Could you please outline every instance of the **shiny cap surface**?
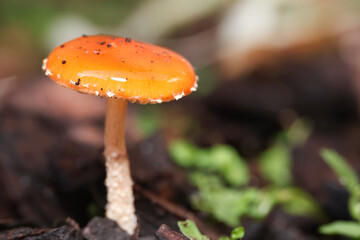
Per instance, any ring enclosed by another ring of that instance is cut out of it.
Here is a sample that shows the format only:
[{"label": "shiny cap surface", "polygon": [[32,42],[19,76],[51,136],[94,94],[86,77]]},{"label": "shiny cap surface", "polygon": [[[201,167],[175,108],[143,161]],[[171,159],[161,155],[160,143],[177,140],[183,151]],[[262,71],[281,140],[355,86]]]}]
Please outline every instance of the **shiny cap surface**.
[{"label": "shiny cap surface", "polygon": [[70,41],[55,48],[43,62],[43,67],[45,74],[59,84],[68,88],[76,90],[80,92],[107,97],[123,98],[133,102],[138,102],[142,104],[153,103],[159,103],[173,100],[177,100],[197,89],[197,77],[191,64],[184,58],[180,55],[168,49],[154,45],[133,40],[129,38],[125,38],[106,35],[96,35],[94,36],[84,36]]}]

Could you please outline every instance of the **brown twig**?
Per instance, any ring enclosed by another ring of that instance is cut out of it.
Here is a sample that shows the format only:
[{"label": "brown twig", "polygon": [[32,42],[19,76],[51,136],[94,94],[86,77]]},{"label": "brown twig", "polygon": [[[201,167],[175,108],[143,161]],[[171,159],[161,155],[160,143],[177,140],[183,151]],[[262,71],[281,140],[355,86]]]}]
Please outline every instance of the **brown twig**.
[{"label": "brown twig", "polygon": [[192,213],[181,207],[165,199],[161,198],[147,190],[143,188],[137,184],[134,184],[134,189],[154,203],[159,205],[172,214],[182,219],[188,219],[194,221],[198,227],[201,232],[205,235],[206,235],[211,239],[216,239],[220,238],[220,235],[208,226],[205,223]]},{"label": "brown twig", "polygon": [[165,224],[162,224],[158,230],[157,229],[156,236],[161,240],[190,240],[182,234],[178,232],[174,231],[169,227]]}]

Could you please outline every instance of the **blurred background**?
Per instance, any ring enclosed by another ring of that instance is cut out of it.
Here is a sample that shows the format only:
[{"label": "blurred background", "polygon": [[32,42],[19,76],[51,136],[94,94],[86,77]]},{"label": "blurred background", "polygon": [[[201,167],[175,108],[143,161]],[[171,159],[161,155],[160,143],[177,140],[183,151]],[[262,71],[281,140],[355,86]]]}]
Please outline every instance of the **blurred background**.
[{"label": "blurred background", "polygon": [[[312,195],[329,220],[350,218],[347,208],[348,194],[318,154],[322,148],[333,148],[345,157],[354,169],[360,169],[360,14],[360,2],[356,0],[152,0],[145,1],[135,0],[75,0],[52,1],[46,0],[0,0],[0,219],[20,219],[42,226],[49,226],[57,219],[70,216],[83,225],[94,215],[102,215],[104,203],[102,148],[105,101],[94,96],[86,96],[58,86],[45,76],[41,69],[42,61],[55,46],[85,34],[111,34],[153,43],[175,50],[187,58],[193,64],[200,79],[198,91],[178,101],[156,105],[129,104],[127,124],[127,142],[136,183],[166,199],[193,211],[203,210],[214,219],[231,226],[241,222],[224,220],[205,207],[190,203],[185,194],[197,194],[198,181],[188,188],[187,167],[198,168],[181,155],[182,151],[194,154],[194,148],[209,149],[220,144],[231,147],[242,157],[250,172],[248,179],[239,181],[258,188],[285,179],[286,184],[294,184]],[[272,172],[259,163],[267,150],[277,145],[280,136],[290,132],[286,145],[274,158],[279,167]],[[318,223],[298,232],[316,235]],[[288,177],[274,179],[277,174]],[[176,144],[171,144],[180,139],[184,142]],[[206,168],[205,172],[218,171]]]}]

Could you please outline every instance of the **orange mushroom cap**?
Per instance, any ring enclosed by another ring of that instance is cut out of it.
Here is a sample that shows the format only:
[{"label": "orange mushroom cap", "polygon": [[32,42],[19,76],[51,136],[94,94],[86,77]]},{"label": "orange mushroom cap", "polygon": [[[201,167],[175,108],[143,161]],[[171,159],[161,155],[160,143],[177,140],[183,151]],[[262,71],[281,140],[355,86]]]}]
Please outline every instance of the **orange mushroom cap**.
[{"label": "orange mushroom cap", "polygon": [[152,103],[159,103],[166,101],[177,100],[197,89],[197,77],[191,64],[184,58],[180,55],[168,49],[150,44],[136,41],[129,38],[125,38],[106,35],[96,35],[94,36],[84,36],[65,43],[55,48],[44,61],[43,66],[46,75],[61,85],[81,92],[106,97],[124,98],[132,102],[138,102],[143,104]]}]

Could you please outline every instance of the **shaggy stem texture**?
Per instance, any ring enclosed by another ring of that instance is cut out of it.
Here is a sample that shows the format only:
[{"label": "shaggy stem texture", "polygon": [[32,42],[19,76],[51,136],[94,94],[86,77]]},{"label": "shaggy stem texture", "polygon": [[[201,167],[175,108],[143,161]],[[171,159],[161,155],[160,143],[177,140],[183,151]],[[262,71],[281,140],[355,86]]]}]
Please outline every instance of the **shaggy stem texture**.
[{"label": "shaggy stem texture", "polygon": [[122,99],[108,98],[107,101],[107,106],[105,128],[105,148],[104,152],[106,163],[106,177],[105,184],[107,188],[107,194],[106,217],[115,221],[119,224],[119,226],[132,235],[137,225],[134,203],[134,199],[132,187],[133,183],[131,178],[129,161],[126,150],[125,139],[125,120],[127,104],[127,101]]}]

